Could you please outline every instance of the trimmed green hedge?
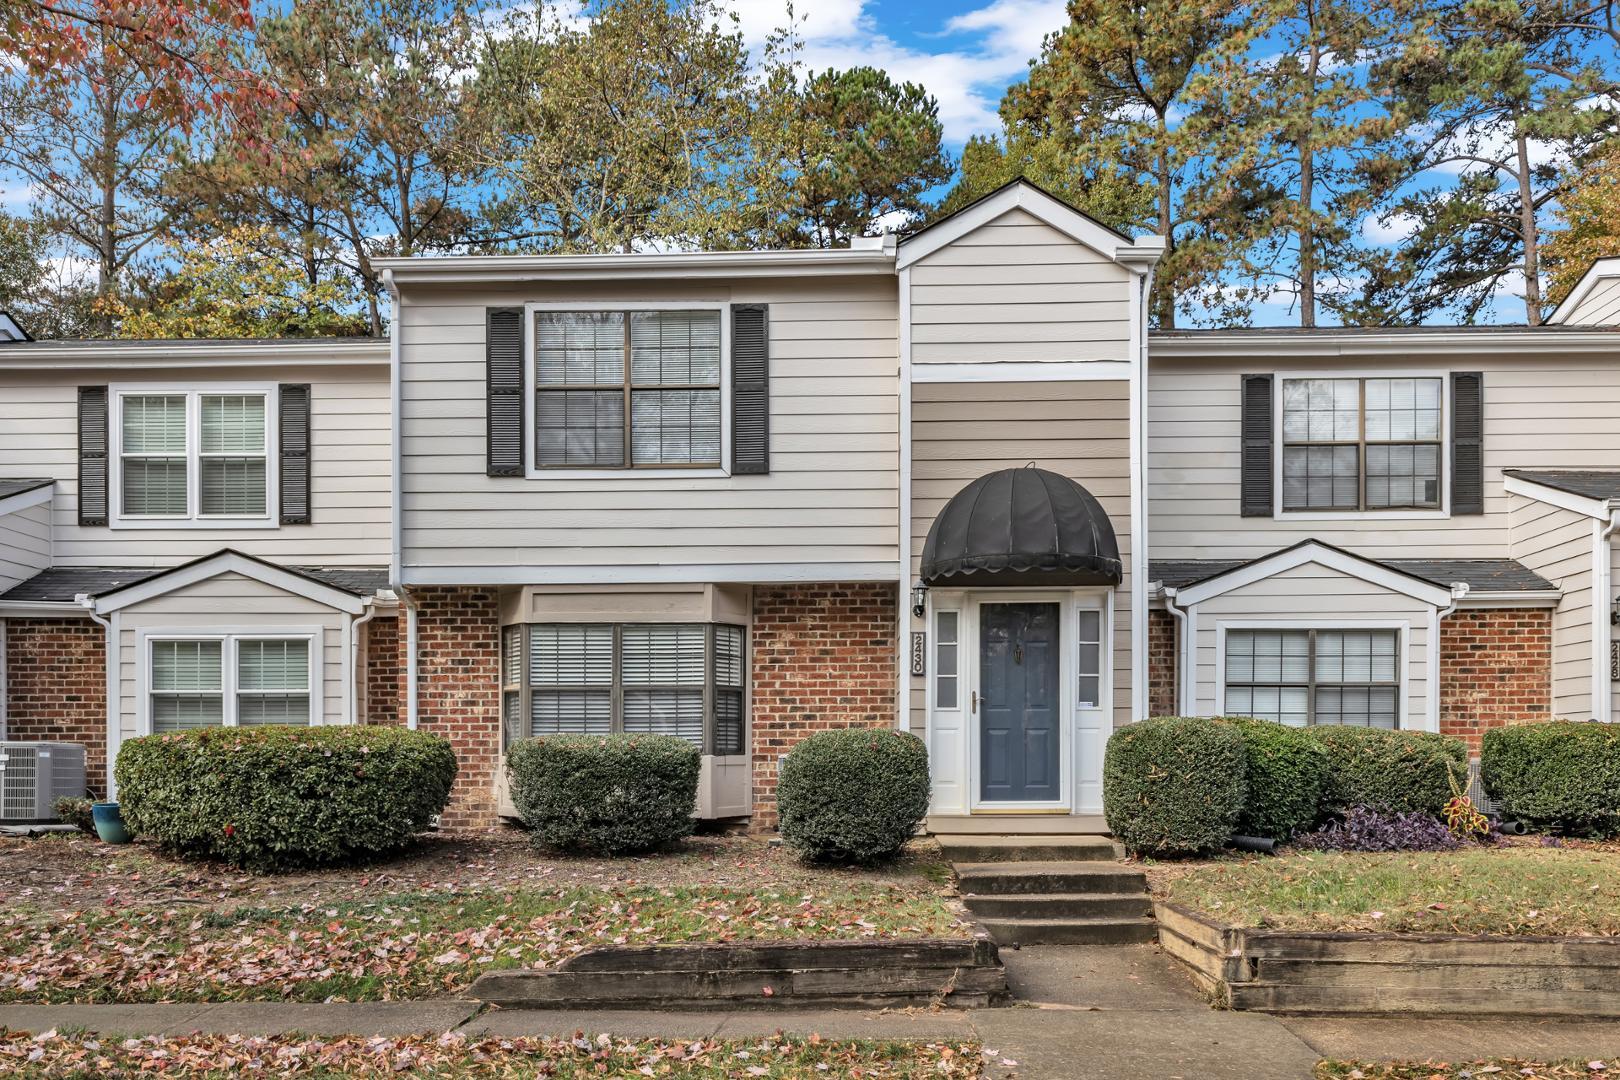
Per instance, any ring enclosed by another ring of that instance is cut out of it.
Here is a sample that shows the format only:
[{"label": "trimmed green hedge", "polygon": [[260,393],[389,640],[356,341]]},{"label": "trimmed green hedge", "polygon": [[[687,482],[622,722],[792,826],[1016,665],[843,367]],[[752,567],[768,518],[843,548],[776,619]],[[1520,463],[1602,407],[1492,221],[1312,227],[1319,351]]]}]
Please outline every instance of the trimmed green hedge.
[{"label": "trimmed green hedge", "polygon": [[927,813],[930,791],[927,750],[922,740],[910,734],[889,729],[851,728],[818,732],[798,744],[782,761],[777,793],[782,841],[806,860],[868,864],[891,858],[903,848]]},{"label": "trimmed green hedge", "polygon": [[693,831],[701,755],[690,741],[669,735],[617,734],[604,736],[560,735],[517,740],[508,750],[507,765],[514,805],[538,847],[559,851],[604,854],[638,853],[655,850],[687,836]]},{"label": "trimmed green hedge", "polygon": [[1467,790],[1468,748],[1459,740],[1433,733],[1332,725],[1323,725],[1304,729],[1325,748],[1330,759],[1322,800],[1323,814],[1340,814],[1354,805],[1389,813],[1425,813],[1438,817],[1456,790]]},{"label": "trimmed green hedge", "polygon": [[1323,745],[1304,729],[1246,717],[1223,718],[1236,727],[1244,742],[1247,760],[1247,796],[1235,828],[1235,834],[1285,840],[1315,825],[1331,760]]},{"label": "trimmed green hedge", "polygon": [[1482,781],[1489,796],[1498,802],[1503,813],[1536,829],[1559,829],[1570,833],[1608,837],[1620,835],[1620,725],[1558,721],[1487,730],[1483,738],[1481,758]]},{"label": "trimmed green hedge", "polygon": [[1203,718],[1158,717],[1134,723],[1115,731],[1108,742],[1104,762],[1104,808],[1110,831],[1132,853],[1157,856],[1192,856],[1220,849],[1233,834],[1248,792],[1248,751],[1237,725]]},{"label": "trimmed green hedge", "polygon": [[165,848],[187,856],[217,858],[245,868],[264,871],[338,863],[403,847],[445,807],[457,769],[455,755],[447,741],[425,733],[390,727],[268,727],[211,728],[131,739],[121,746],[115,768],[122,818],[134,833],[155,839]]}]

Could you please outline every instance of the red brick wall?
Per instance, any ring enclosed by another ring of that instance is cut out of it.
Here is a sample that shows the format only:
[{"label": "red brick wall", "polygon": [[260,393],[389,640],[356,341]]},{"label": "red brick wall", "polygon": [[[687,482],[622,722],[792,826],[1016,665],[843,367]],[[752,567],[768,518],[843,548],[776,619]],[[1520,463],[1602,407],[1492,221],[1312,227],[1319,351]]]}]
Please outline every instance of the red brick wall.
[{"label": "red brick wall", "polygon": [[1178,709],[1177,681],[1176,619],[1168,611],[1150,611],[1148,625],[1148,715],[1153,716],[1175,715]]},{"label": "red brick wall", "polygon": [[401,614],[398,618],[376,617],[365,624],[366,641],[365,650],[365,723],[379,725],[400,725],[405,719],[401,706],[400,635]]},{"label": "red brick wall", "polygon": [[1481,609],[1456,611],[1441,622],[1440,732],[1465,739],[1473,753],[1478,754],[1482,732],[1489,728],[1551,719],[1552,611],[1545,609]]},{"label": "red brick wall", "polygon": [[410,590],[418,609],[418,729],[448,738],[457,754],[458,773],[450,804],[441,820],[446,827],[483,827],[497,823],[493,784],[499,753],[499,620],[497,592],[494,588],[427,587]]},{"label": "red brick wall", "polygon": [[777,819],[775,796],[779,758],[806,736],[820,730],[853,726],[886,727],[895,725],[897,714],[897,587],[892,583],[763,586],[754,588],[751,660],[753,775],[752,827],[757,830],[775,829]]},{"label": "red brick wall", "polygon": [[54,618],[50,619],[9,619],[5,621],[6,719],[7,738],[15,740],[54,740],[81,743],[87,747],[87,780],[92,793],[105,795],[107,729],[105,629],[90,619]]}]

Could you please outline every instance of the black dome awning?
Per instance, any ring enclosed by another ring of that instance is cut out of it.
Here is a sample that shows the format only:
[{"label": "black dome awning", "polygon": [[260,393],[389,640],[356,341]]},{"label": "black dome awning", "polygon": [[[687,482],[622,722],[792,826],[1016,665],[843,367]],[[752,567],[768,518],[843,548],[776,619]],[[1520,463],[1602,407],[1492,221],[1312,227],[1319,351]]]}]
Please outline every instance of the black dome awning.
[{"label": "black dome awning", "polygon": [[1060,474],[1032,467],[995,471],[972,482],[948,502],[930,528],[921,559],[921,581],[929,586],[1018,586],[1118,585],[1122,579],[1122,564],[1112,524],[1096,498],[1078,483]]}]

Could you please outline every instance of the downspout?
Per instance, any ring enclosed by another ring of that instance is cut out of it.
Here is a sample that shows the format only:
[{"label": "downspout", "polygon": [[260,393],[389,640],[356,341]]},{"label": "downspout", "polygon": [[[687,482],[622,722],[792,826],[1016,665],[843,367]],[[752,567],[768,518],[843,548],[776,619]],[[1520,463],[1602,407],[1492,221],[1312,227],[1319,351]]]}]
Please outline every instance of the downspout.
[{"label": "downspout", "polygon": [[75,602],[85,609],[89,618],[105,629],[105,651],[107,715],[106,788],[108,801],[115,801],[117,796],[114,765],[120,740],[119,683],[118,675],[119,645],[117,639],[116,612],[110,620],[103,617],[94,610],[94,599],[88,594],[76,594]]},{"label": "downspout", "polygon": [[1613,574],[1612,570],[1613,558],[1612,538],[1620,528],[1620,511],[1611,502],[1609,520],[1599,533],[1594,547],[1593,598],[1592,720],[1607,723],[1613,721],[1612,692],[1609,654],[1612,644]]},{"label": "downspout", "polygon": [[414,731],[418,725],[418,673],[417,658],[418,636],[418,609],[407,588],[401,587],[397,590],[400,602],[405,607],[406,623],[406,690],[405,695],[406,727]]},{"label": "downspout", "polygon": [[359,708],[359,688],[361,673],[358,654],[360,638],[359,629],[373,619],[377,613],[375,602],[376,597],[364,599],[365,611],[358,618],[350,616],[348,631],[350,638],[347,656],[351,678],[348,685],[348,720],[351,725],[358,725],[360,721]]},{"label": "downspout", "polygon": [[1190,672],[1186,670],[1185,655],[1190,629],[1186,610],[1178,606],[1177,600],[1178,589],[1165,586],[1163,593],[1166,607],[1177,623],[1176,641],[1182,644],[1178,651],[1173,645],[1172,651],[1176,659],[1175,669],[1176,675],[1176,709],[1178,714],[1184,716],[1191,715],[1188,705],[1188,688]]},{"label": "downspout", "polygon": [[391,531],[390,576],[391,589],[405,608],[406,630],[405,665],[406,682],[405,705],[407,729],[416,730],[418,721],[417,668],[418,611],[403,581],[401,433],[402,393],[400,310],[399,290],[392,269],[384,269],[382,276],[383,283],[389,294],[391,325],[389,329],[391,414],[390,420],[391,466]]},{"label": "downspout", "polygon": [[1426,696],[1426,730],[1439,733],[1440,725],[1441,664],[1441,622],[1455,612],[1459,601],[1470,592],[1470,584],[1463,582],[1452,582],[1450,586],[1450,602],[1444,607],[1435,609],[1431,616],[1426,653],[1426,667],[1428,672],[1429,692]]}]

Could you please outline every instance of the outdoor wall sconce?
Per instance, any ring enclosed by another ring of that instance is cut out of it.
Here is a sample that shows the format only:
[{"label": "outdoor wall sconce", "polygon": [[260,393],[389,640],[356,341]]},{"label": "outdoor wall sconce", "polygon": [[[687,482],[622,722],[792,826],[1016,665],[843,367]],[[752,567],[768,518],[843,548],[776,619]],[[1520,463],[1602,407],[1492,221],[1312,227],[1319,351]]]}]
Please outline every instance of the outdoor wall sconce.
[{"label": "outdoor wall sconce", "polygon": [[928,591],[928,587],[920,581],[911,588],[912,613],[915,617],[922,618],[926,612],[926,598]]}]

